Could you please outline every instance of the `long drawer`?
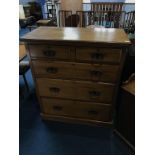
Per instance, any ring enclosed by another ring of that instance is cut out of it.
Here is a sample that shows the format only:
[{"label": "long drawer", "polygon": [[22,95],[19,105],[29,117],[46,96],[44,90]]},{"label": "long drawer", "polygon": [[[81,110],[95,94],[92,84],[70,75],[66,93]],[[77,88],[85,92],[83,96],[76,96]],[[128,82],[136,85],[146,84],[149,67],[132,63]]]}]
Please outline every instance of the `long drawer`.
[{"label": "long drawer", "polygon": [[93,63],[120,63],[121,59],[122,49],[119,49],[115,48],[117,49],[107,48],[91,48],[79,47],[81,48],[76,48],[76,57],[77,61],[87,61]]},{"label": "long drawer", "polygon": [[61,80],[52,79],[44,78],[40,78],[36,79],[40,96],[47,97],[63,98],[68,99],[74,99],[87,101],[100,102],[104,102],[109,103],[112,101],[114,92],[115,86],[111,84],[98,83],[77,81]]},{"label": "long drawer", "polygon": [[75,49],[73,48],[68,47],[64,46],[53,46],[49,44],[49,45],[42,44],[44,45],[38,44],[40,45],[29,45],[30,56],[33,58],[48,58],[52,59],[65,60],[74,60],[75,58]]},{"label": "long drawer", "polygon": [[119,66],[117,65],[102,65],[96,64],[78,63],[65,62],[57,61],[32,61],[34,68],[35,75],[38,77],[46,77],[51,78],[70,79],[84,80],[95,81],[112,82],[116,82],[118,78],[117,73],[118,75]]},{"label": "long drawer", "polygon": [[111,106],[107,105],[97,104],[85,102],[79,102],[68,100],[55,99],[47,98],[43,98],[41,99],[42,103],[43,113],[51,115],[65,116],[74,117],[82,118],[87,119],[95,120],[106,121],[110,121],[111,119]]}]

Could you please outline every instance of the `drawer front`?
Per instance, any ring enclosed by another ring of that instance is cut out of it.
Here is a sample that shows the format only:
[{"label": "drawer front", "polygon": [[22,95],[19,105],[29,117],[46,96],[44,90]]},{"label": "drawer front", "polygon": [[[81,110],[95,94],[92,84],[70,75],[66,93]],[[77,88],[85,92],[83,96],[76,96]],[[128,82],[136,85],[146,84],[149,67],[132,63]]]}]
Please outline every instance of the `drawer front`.
[{"label": "drawer front", "polygon": [[112,101],[114,92],[114,85],[99,83],[101,84],[89,82],[83,82],[64,80],[60,80],[44,78],[39,78],[35,80],[37,83],[40,96],[45,97],[63,98],[66,99],[74,99],[86,101],[100,102],[104,103],[109,103]]},{"label": "drawer front", "polygon": [[33,66],[34,70],[36,76],[39,77],[43,76],[51,78],[70,79],[86,80],[93,81],[114,82],[116,82],[118,78],[118,74],[119,66],[117,65],[103,65],[79,63],[63,62],[59,61],[32,61]]},{"label": "drawer front", "polygon": [[92,64],[81,63],[77,63],[75,64],[76,72],[76,76],[75,76],[77,79],[84,80],[94,81],[99,82],[97,81],[107,82],[111,82],[115,83],[118,79],[118,75],[119,67],[118,65],[108,65]]},{"label": "drawer front", "polygon": [[59,46],[43,45],[29,45],[30,52],[30,56],[33,58],[45,58],[65,60],[74,60],[75,58],[75,52],[74,48],[71,48],[63,46]]},{"label": "drawer front", "polygon": [[36,81],[38,86],[39,94],[39,95],[45,97],[51,97],[60,98],[71,99],[75,99],[75,87],[73,82],[72,81],[64,80],[60,80],[44,78],[40,78],[36,79]]},{"label": "drawer front", "polygon": [[59,61],[60,62],[54,61],[48,61],[50,62],[44,61],[32,61],[33,66],[35,75],[38,77],[44,76],[45,77],[52,78],[69,79],[75,78],[75,65],[72,63],[67,62],[63,62]]},{"label": "drawer front", "polygon": [[121,59],[122,50],[120,49],[103,48],[98,49],[96,48],[76,48],[76,57],[77,61],[87,61],[95,63],[100,63],[104,62],[111,63],[120,63]]},{"label": "drawer front", "polygon": [[55,99],[47,98],[42,98],[42,104],[43,112],[46,114],[53,115],[66,116],[71,117],[75,117],[79,118],[95,120],[106,121],[111,121],[111,106],[107,105],[96,104],[92,103],[85,102],[81,102],[66,100]]},{"label": "drawer front", "polygon": [[100,82],[101,83],[88,82],[84,82],[80,81],[82,82],[77,82],[76,85],[76,94],[77,94],[76,98],[80,100],[88,101],[99,102],[111,103],[111,102],[113,98],[115,87],[114,85],[110,84],[104,84]]}]

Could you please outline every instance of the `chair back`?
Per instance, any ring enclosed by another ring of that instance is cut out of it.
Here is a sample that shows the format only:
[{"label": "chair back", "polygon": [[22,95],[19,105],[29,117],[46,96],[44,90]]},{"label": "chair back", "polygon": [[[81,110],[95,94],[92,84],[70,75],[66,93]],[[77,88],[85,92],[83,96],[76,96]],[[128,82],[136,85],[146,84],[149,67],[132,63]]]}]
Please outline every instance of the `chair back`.
[{"label": "chair back", "polygon": [[59,25],[60,27],[64,27],[69,26],[69,27],[72,26],[72,11],[70,10],[59,10]]},{"label": "chair back", "polygon": [[123,27],[123,21],[125,14],[125,12],[121,11],[77,11],[76,14],[79,15],[79,25],[77,26],[81,27],[85,27],[90,25],[101,26],[108,28],[118,28]]},{"label": "chair back", "polygon": [[94,23],[94,12],[92,11],[76,11],[77,19],[78,17],[77,22],[78,20],[78,25],[76,26],[81,27],[85,27],[89,25],[93,25]]},{"label": "chair back", "polygon": [[135,11],[133,11],[125,13],[124,21],[123,26],[123,27],[127,33],[134,33],[135,31]]},{"label": "chair back", "polygon": [[93,2],[95,3],[91,3],[91,11],[122,11],[123,9],[123,4],[125,3],[116,3],[102,2]]}]

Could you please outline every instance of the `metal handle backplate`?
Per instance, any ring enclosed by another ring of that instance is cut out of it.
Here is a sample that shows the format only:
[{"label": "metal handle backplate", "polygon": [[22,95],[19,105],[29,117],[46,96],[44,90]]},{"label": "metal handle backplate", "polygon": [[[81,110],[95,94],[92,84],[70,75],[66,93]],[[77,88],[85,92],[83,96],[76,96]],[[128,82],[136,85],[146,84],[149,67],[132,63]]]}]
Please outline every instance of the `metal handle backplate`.
[{"label": "metal handle backplate", "polygon": [[57,53],[53,50],[46,50],[42,52],[44,53],[43,54],[46,56],[50,57],[54,57],[56,54]]},{"label": "metal handle backplate", "polygon": [[45,70],[49,73],[53,73],[54,74],[58,72],[58,68],[53,67],[49,67]]},{"label": "metal handle backplate", "polygon": [[60,89],[56,87],[53,87],[49,88],[50,91],[54,93],[59,93],[60,91]]}]

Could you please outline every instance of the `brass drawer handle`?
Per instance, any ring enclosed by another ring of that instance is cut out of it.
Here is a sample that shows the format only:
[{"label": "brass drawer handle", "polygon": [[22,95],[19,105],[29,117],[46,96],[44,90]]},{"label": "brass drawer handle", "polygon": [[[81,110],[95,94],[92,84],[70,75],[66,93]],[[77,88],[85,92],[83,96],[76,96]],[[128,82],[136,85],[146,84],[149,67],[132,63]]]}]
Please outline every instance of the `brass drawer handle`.
[{"label": "brass drawer handle", "polygon": [[90,115],[97,115],[98,113],[98,111],[93,110],[89,110],[88,113]]},{"label": "brass drawer handle", "polygon": [[92,60],[102,60],[104,57],[103,53],[91,53],[91,56]]},{"label": "brass drawer handle", "polygon": [[54,57],[56,54],[56,52],[52,50],[46,50],[42,52],[44,53],[43,54],[46,56],[50,57]]},{"label": "brass drawer handle", "polygon": [[50,91],[55,93],[59,93],[60,91],[60,89],[56,87],[53,87],[49,88]]},{"label": "brass drawer handle", "polygon": [[103,74],[102,73],[101,71],[91,70],[93,71],[90,71],[91,76],[94,76],[99,77]]},{"label": "brass drawer handle", "polygon": [[53,73],[54,74],[58,72],[58,69],[53,67],[49,67],[45,70],[49,73]]},{"label": "brass drawer handle", "polygon": [[99,97],[101,94],[101,92],[97,91],[89,91],[90,98],[91,97]]},{"label": "brass drawer handle", "polygon": [[58,106],[53,106],[53,109],[57,111],[61,111],[63,108],[64,107]]}]

